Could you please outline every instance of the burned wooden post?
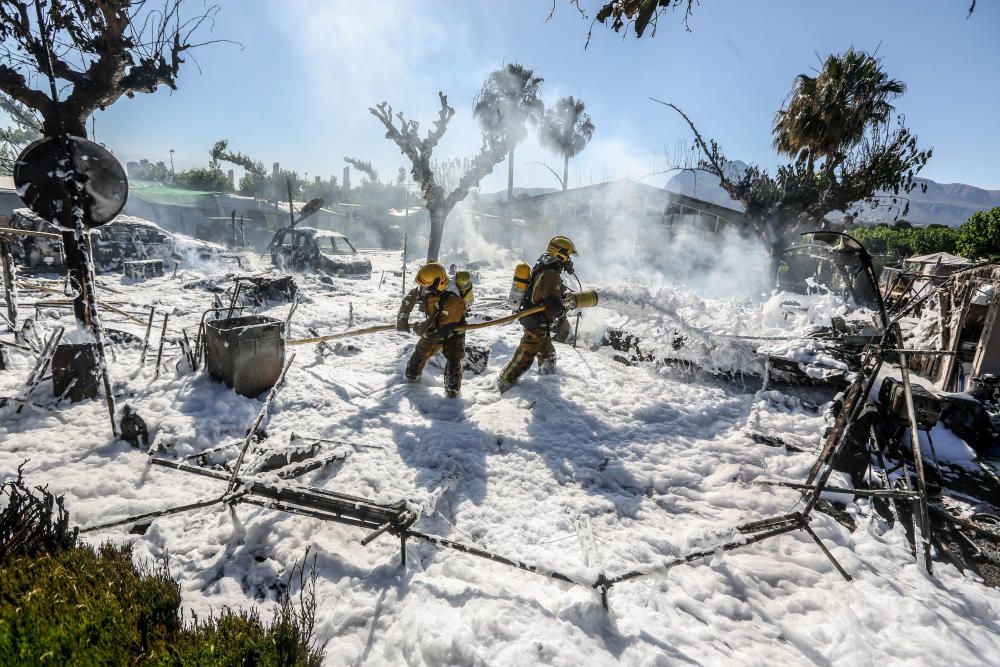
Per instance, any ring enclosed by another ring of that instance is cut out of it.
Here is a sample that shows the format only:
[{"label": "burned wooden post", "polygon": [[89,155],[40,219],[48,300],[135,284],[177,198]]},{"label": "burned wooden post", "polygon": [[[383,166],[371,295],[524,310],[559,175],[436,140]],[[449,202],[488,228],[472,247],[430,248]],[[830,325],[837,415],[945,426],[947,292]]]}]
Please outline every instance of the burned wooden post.
[{"label": "burned wooden post", "polygon": [[[2,266],[7,317],[9,331],[16,332],[18,319],[17,304],[16,270],[13,263],[9,239],[4,234],[0,233],[0,259]],[[6,216],[0,216],[0,228],[8,227],[8,220]]]},{"label": "burned wooden post", "polygon": [[155,369],[155,378],[159,378],[160,366],[162,358],[163,350],[166,339],[167,326],[168,326],[169,313],[165,313],[164,317],[156,360]]},{"label": "burned wooden post", "polygon": [[149,339],[155,315],[155,306],[149,306],[149,316],[145,331],[140,358],[140,367],[144,366],[144,363],[148,347]]}]

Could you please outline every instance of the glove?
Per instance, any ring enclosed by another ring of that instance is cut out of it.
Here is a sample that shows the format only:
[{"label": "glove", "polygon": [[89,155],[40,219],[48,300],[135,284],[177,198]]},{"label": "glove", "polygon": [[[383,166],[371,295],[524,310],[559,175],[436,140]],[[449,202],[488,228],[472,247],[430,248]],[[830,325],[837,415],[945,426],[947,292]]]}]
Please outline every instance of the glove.
[{"label": "glove", "polygon": [[575,274],[575,269],[572,261],[573,260],[569,259],[564,262],[564,269],[568,274],[573,275]]},{"label": "glove", "polygon": [[565,309],[560,298],[556,296],[546,298],[543,302],[545,315],[550,318],[557,318],[562,315]]},{"label": "glove", "polygon": [[576,294],[568,292],[562,296],[562,304],[566,310],[571,310],[577,307],[577,303]]},{"label": "glove", "polygon": [[405,333],[409,333],[410,329],[408,318],[401,313],[397,318],[396,326],[396,330]]},{"label": "glove", "polygon": [[431,323],[428,319],[412,326],[412,331],[417,334],[422,336],[429,330]]}]

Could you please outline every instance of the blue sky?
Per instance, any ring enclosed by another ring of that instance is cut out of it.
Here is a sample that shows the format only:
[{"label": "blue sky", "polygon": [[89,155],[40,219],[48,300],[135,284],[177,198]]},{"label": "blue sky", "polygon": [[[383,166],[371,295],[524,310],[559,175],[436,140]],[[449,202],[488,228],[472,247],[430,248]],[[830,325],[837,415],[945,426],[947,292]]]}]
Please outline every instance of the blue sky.
[{"label": "blue sky", "polygon": [[[478,130],[471,113],[472,99],[490,70],[513,60],[536,69],[543,78],[546,102],[567,94],[583,98],[597,128],[593,142],[571,166],[571,185],[629,176],[660,185],[667,177],[649,174],[671,164],[692,140],[685,124],[649,96],[671,101],[685,109],[705,133],[718,139],[731,159],[774,165],[769,132],[771,120],[797,74],[817,68],[820,56],[852,47],[878,51],[889,74],[906,82],[910,89],[896,104],[924,145],[934,146],[934,157],[922,174],[934,180],[1000,188],[1000,1],[981,0],[973,17],[966,19],[967,0],[702,0],[686,31],[678,15],[665,17],[654,39],[624,38],[598,26],[588,49],[583,48],[589,24],[564,0],[556,0],[556,13],[548,23],[549,0],[371,0],[223,0],[214,29],[204,38],[228,38],[244,46],[218,44],[201,48],[183,68],[177,90],[124,99],[96,117],[96,137],[125,161],[142,157],[167,161],[173,147],[178,170],[207,162],[207,150],[218,138],[229,138],[232,148],[312,175],[342,174],[344,155],[370,159],[388,176],[406,163],[367,109],[383,99],[428,127],[435,117],[438,89],[448,94],[457,114],[440,149],[442,157],[471,156],[479,146]],[[517,150],[516,186],[557,186],[554,177],[532,161],[560,162],[530,138]],[[507,168],[502,164],[484,184],[484,192],[504,188]],[[597,7],[597,0],[582,0],[581,6]]]}]

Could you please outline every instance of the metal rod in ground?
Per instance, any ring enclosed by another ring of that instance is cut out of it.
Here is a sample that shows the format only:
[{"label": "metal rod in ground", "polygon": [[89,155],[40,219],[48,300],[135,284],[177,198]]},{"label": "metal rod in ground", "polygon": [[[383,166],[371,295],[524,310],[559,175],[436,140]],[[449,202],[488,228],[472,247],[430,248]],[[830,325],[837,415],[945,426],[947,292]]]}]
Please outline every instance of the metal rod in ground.
[{"label": "metal rod in ground", "polygon": [[293,479],[304,474],[323,467],[332,463],[346,459],[346,452],[337,452],[330,455],[286,466],[275,471],[275,475],[280,479]]},{"label": "metal rod in ground", "polygon": [[362,538],[361,543],[362,546],[366,546],[383,534],[391,529],[394,525],[390,522],[386,522],[373,532]]},{"label": "metal rod in ground", "polygon": [[33,369],[28,378],[26,385],[31,386],[37,383],[47,368],[56,347],[61,339],[64,331],[62,327],[57,327],[46,341]]},{"label": "metal rod in ground", "polygon": [[414,537],[429,542],[438,546],[451,549],[543,576],[570,583],[582,584],[566,575],[556,571],[542,569],[536,566],[515,560],[468,545],[443,538],[408,529],[404,531],[400,531],[400,535],[407,537]]},{"label": "metal rod in ground", "polygon": [[140,366],[143,366],[147,352],[149,339],[155,315],[155,306],[149,306],[149,318],[146,327],[140,359]]},{"label": "metal rod in ground", "polygon": [[801,519],[751,536],[741,541],[733,541],[711,549],[692,553],[664,564],[655,568],[645,571],[635,571],[629,572],[609,578],[605,582],[608,587],[636,578],[656,574],[661,574],[676,566],[711,557],[722,552],[732,551],[764,540],[772,537],[797,530],[801,528]]},{"label": "metal rod in ground", "polygon": [[[919,530],[917,550],[918,560],[930,575],[932,568],[930,550],[930,528],[925,479],[918,425],[914,406],[906,353],[900,352],[900,373],[903,386],[905,403],[910,429],[911,448],[913,452],[915,468],[917,474],[919,517]],[[894,327],[901,348],[903,345],[903,338],[898,323]]]},{"label": "metal rod in ground", "polygon": [[125,525],[137,523],[146,519],[152,519],[197,509],[220,503],[227,497],[225,495],[187,504],[150,512],[121,519],[93,526],[82,528],[79,532],[84,533]]},{"label": "metal rod in ground", "polygon": [[289,369],[295,358],[295,354],[292,353],[286,363],[280,375],[268,394],[245,439],[242,448],[234,466],[228,485],[228,492],[233,492],[238,481],[240,469],[246,453],[250,445],[255,439],[257,431],[260,427],[269,409],[270,405],[278,391],[282,385]]},{"label": "metal rod in ground", "polygon": [[183,351],[188,361],[190,367],[192,371],[197,370],[194,353],[193,353],[188,335],[185,329],[182,329],[183,345]]},{"label": "metal rod in ground", "polygon": [[0,259],[2,259],[3,277],[5,289],[5,296],[7,311],[7,317],[9,329],[12,333],[16,331],[18,315],[17,304],[16,268],[13,264],[9,240],[6,236],[0,235]]},{"label": "metal rod in ground", "polygon": [[239,278],[237,277],[232,298],[227,314],[226,319],[227,321],[231,319],[234,309],[235,309],[238,297],[241,290],[241,283]]},{"label": "metal rod in ground", "polygon": [[[866,497],[912,498],[916,498],[918,496],[917,492],[888,489],[859,489],[825,486],[824,492],[849,494]],[[783,481],[762,480],[753,482],[756,484],[770,486],[776,486],[806,491],[815,489],[813,485]]]},{"label": "metal rod in ground", "polygon": [[298,305],[299,301],[297,294],[294,298],[291,306],[285,320],[283,330],[286,337],[290,330],[290,324]]},{"label": "metal rod in ground", "polygon": [[844,578],[846,581],[853,581],[853,579],[840,564],[837,560],[811,528],[808,523],[808,518],[802,522],[802,529],[809,534],[827,558]]},{"label": "metal rod in ground", "polygon": [[24,405],[31,396],[37,387],[42,381],[54,355],[56,349],[63,334],[63,327],[57,327],[47,340],[32,372],[29,376],[27,383],[27,387],[22,397],[26,401],[17,408],[17,413],[21,412]]},{"label": "metal rod in ground", "polygon": [[169,313],[165,313],[161,333],[156,360],[155,373],[155,377],[158,378],[159,376],[162,357],[168,323]]}]

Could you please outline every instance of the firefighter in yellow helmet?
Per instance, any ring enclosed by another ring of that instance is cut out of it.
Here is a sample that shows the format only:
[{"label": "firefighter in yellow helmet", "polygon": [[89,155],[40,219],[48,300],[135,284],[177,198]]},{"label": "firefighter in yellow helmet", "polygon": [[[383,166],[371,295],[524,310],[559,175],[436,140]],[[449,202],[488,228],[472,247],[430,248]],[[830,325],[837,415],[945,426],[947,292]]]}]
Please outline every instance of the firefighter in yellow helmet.
[{"label": "firefighter in yellow helmet", "polygon": [[[445,393],[449,397],[456,397],[460,394],[465,343],[465,334],[455,330],[465,324],[466,300],[458,293],[448,290],[449,278],[445,269],[439,262],[432,261],[420,268],[415,277],[416,288],[412,289],[404,298],[397,316],[397,330],[404,332],[413,331],[421,336],[406,366],[405,377],[408,382],[417,382],[428,360],[440,350],[447,361],[444,372]],[[418,306],[425,319],[411,327],[408,320],[414,308]]]},{"label": "firefighter in yellow helmet", "polygon": [[549,374],[555,371],[556,354],[552,338],[567,312],[562,297],[571,290],[562,282],[562,273],[573,273],[572,257],[577,254],[576,247],[570,239],[564,236],[555,236],[550,241],[546,251],[538,260],[531,272],[523,300],[518,310],[522,311],[534,306],[545,305],[545,311],[520,319],[524,330],[521,341],[512,358],[501,372],[498,382],[500,392],[510,389],[537,358],[540,373]]}]

